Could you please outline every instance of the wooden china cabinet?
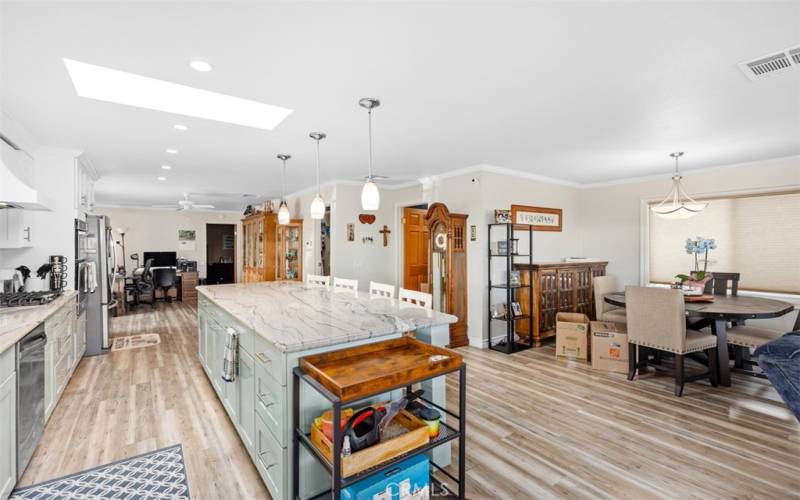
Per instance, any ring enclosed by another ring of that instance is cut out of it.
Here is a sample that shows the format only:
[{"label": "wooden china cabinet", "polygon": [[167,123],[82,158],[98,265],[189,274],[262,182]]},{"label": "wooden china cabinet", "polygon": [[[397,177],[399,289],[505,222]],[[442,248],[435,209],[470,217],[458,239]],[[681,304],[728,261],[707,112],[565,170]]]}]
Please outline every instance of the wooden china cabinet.
[{"label": "wooden china cabinet", "polygon": [[292,220],[286,225],[279,225],[277,221],[277,213],[272,213],[259,212],[242,219],[244,248],[243,253],[243,282],[271,281],[285,279],[296,280],[302,280],[302,220]]},{"label": "wooden china cabinet", "polygon": [[433,309],[455,315],[459,321],[450,325],[450,348],[468,345],[467,326],[467,252],[466,243],[467,227],[466,223],[467,215],[450,213],[443,203],[434,203],[429,208],[425,218],[429,233],[429,291],[433,297]]}]

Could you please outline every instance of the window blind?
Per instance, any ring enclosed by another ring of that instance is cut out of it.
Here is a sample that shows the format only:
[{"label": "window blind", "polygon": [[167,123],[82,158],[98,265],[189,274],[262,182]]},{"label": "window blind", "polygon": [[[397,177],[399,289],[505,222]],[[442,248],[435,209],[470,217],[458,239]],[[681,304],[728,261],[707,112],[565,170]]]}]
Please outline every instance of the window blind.
[{"label": "window blind", "polygon": [[800,192],[765,194],[706,199],[711,203],[705,210],[692,218],[681,220],[670,220],[659,217],[649,210],[649,261],[651,282],[666,283],[675,281],[674,275],[694,270],[694,257],[686,253],[684,247],[687,238],[694,239],[698,236],[716,239],[717,249],[709,252],[708,270],[712,272],[739,272],[740,276],[739,288],[745,290],[800,294]]}]

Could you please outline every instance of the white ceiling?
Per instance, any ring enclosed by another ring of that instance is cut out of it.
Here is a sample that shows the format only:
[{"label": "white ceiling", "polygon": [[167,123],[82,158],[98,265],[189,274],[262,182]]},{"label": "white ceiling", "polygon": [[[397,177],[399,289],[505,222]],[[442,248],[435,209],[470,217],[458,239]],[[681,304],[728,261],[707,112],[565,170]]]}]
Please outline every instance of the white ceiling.
[{"label": "white ceiling", "polygon": [[[376,96],[384,103],[374,113],[375,171],[403,181],[478,164],[489,164],[584,184],[670,171],[669,151],[685,150],[684,170],[800,154],[800,69],[752,83],[736,67],[738,62],[800,43],[800,3],[458,3],[172,3],[7,3],[2,4],[2,84],[0,105],[45,144],[86,150],[101,176],[97,196],[99,203],[148,205],[176,201],[184,191],[246,193],[275,196],[280,192],[278,152],[292,153],[287,183],[289,192],[313,185],[314,148],[308,132],[319,130],[329,133],[322,145],[322,179],[357,179],[366,173],[366,112],[357,106],[359,97]],[[286,107],[295,111],[272,132],[78,98],[62,63],[63,57]],[[203,57],[214,65],[213,73],[198,73],[187,67],[190,57]],[[212,200],[218,207],[240,209],[241,197]],[[173,165],[167,182],[156,181],[162,163]],[[171,126],[182,122],[191,128],[182,134]],[[163,152],[172,146],[181,152],[175,157]]]}]

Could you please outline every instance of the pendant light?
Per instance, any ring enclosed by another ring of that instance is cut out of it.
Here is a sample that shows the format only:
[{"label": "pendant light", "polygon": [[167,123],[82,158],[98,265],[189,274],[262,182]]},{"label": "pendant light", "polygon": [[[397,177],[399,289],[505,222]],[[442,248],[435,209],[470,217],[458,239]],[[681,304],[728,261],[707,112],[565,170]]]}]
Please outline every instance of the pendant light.
[{"label": "pendant light", "polygon": [[319,152],[319,141],[326,138],[326,134],[322,132],[313,132],[308,135],[309,137],[316,141],[316,171],[317,191],[316,195],[311,204],[310,211],[312,219],[323,219],[325,214],[325,204],[320,192],[320,175]]},{"label": "pendant light", "polygon": [[679,158],[685,153],[681,152],[676,152],[669,155],[675,159],[675,169],[672,179],[672,188],[662,202],[655,206],[651,207],[652,212],[658,216],[667,219],[684,219],[692,217],[706,208],[709,204],[698,202],[689,196],[683,188],[681,183],[682,177],[679,171]]},{"label": "pendant light", "polygon": [[380,101],[375,98],[363,98],[358,101],[360,106],[368,110],[369,134],[369,174],[363,187],[361,195],[362,210],[373,211],[378,210],[380,201],[380,195],[379,190],[374,181],[372,167],[372,123],[371,119],[372,115],[372,109],[380,106]]},{"label": "pendant light", "polygon": [[281,201],[280,206],[278,212],[278,223],[281,225],[287,225],[290,221],[290,213],[287,204],[285,200],[285,183],[286,165],[286,161],[292,157],[286,154],[280,154],[276,156],[278,159],[282,160],[283,164],[282,175],[282,188]]}]

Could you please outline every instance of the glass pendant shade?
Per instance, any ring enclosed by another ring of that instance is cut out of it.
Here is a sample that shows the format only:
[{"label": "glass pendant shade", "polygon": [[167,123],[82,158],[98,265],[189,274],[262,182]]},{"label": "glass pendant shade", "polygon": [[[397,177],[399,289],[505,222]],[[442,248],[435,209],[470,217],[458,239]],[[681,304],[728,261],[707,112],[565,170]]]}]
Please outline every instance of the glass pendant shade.
[{"label": "glass pendant shade", "polygon": [[311,204],[310,211],[311,217],[318,220],[323,218],[325,214],[325,205],[324,201],[319,193],[318,193],[313,200]]},{"label": "glass pendant shade", "polygon": [[686,219],[695,216],[707,207],[709,203],[698,202],[689,196],[683,188],[681,183],[682,177],[679,172],[678,167],[678,158],[684,154],[682,153],[672,153],[671,155],[675,160],[675,173],[672,178],[672,187],[670,191],[661,203],[651,207],[651,211],[656,215],[665,219]]},{"label": "glass pendant shade", "polygon": [[369,168],[365,183],[362,189],[361,197],[362,209],[366,211],[375,211],[379,209],[380,197],[379,190],[374,181],[373,172],[373,158],[372,135],[372,110],[380,105],[380,101],[375,98],[363,98],[359,100],[359,105],[368,110],[368,133],[369,155]]},{"label": "glass pendant shade", "polygon": [[320,140],[321,140],[326,138],[326,134],[322,132],[312,132],[308,136],[316,141],[316,171],[317,193],[310,206],[310,212],[312,219],[319,220],[323,219],[325,214],[325,204],[320,192],[320,154],[319,156]]},{"label": "glass pendant shade", "polygon": [[291,216],[285,198],[285,191],[286,161],[292,157],[287,154],[280,154],[276,157],[281,160],[283,164],[282,169],[282,179],[281,200],[277,216],[278,222],[281,225],[285,225],[289,224]]},{"label": "glass pendant shade", "polygon": [[285,201],[282,201],[279,208],[278,213],[278,223],[281,225],[287,225],[290,221],[290,213],[287,205]]},{"label": "glass pendant shade", "polygon": [[380,201],[380,195],[378,187],[370,178],[365,183],[362,189],[361,197],[362,209],[364,210],[373,211],[378,210]]}]

